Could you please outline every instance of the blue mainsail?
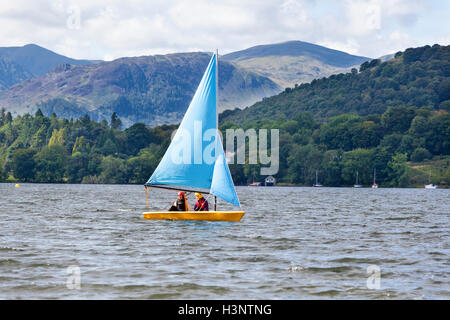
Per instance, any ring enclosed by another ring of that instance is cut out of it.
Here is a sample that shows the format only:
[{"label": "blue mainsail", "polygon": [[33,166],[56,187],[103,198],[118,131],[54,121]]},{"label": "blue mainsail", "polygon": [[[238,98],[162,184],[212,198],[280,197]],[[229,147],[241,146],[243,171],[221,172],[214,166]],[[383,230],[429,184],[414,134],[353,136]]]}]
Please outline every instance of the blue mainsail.
[{"label": "blue mainsail", "polygon": [[217,132],[217,54],[214,53],[182,121],[172,141],[158,166],[146,184],[146,186],[210,193],[236,206],[240,206],[225,156],[220,138]]}]

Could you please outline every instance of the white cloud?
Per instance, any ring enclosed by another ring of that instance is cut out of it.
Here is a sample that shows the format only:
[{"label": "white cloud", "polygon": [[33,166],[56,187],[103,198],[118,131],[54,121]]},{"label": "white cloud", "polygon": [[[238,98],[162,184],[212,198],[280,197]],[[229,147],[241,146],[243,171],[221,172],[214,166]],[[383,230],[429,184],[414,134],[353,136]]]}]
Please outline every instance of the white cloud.
[{"label": "white cloud", "polygon": [[419,34],[422,26],[434,25],[432,29],[445,31],[450,29],[449,22],[428,18],[428,12],[435,12],[448,6],[441,4],[429,5],[418,0],[347,0],[342,2],[305,0],[229,0],[215,1],[153,0],[109,1],[77,0],[41,0],[35,1],[16,0],[0,3],[0,46],[10,46],[35,43],[73,58],[108,59],[129,56],[192,51],[211,51],[218,47],[221,54],[261,44],[275,43],[290,40],[299,40],[321,44],[351,53],[374,57],[415,44],[423,45],[446,36]]},{"label": "white cloud", "polygon": [[333,49],[346,52],[350,54],[354,54],[355,55],[359,54],[359,46],[358,42],[354,39],[348,39],[344,42],[340,42],[331,40],[325,40],[318,43],[317,44]]},{"label": "white cloud", "polygon": [[353,35],[358,36],[362,36],[368,34],[381,28],[381,8],[379,2],[375,0],[369,1],[360,0],[358,1],[351,1],[347,0],[345,3],[346,9],[346,18],[348,22],[346,32]]},{"label": "white cloud", "polygon": [[448,34],[442,36],[437,39],[435,43],[437,43],[443,45],[450,45],[450,33],[446,33]]}]

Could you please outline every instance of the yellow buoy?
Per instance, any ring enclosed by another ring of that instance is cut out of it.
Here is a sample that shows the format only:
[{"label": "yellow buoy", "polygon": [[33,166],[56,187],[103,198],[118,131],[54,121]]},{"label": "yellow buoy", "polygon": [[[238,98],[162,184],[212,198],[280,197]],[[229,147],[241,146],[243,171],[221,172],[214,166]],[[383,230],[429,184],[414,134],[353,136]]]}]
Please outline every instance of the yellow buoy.
[{"label": "yellow buoy", "polygon": [[16,184],[15,187],[18,188],[20,187],[19,184]]}]

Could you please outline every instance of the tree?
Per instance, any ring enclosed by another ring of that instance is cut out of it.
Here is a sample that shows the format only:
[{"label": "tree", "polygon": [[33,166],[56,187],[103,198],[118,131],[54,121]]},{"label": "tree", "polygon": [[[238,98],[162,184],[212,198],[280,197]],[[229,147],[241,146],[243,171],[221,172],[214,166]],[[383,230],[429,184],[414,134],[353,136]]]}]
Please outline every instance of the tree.
[{"label": "tree", "polygon": [[2,182],[6,180],[7,178],[7,173],[6,171],[0,163],[0,182]]},{"label": "tree", "polygon": [[63,146],[59,144],[52,144],[43,148],[36,156],[37,171],[36,175],[36,179],[41,182],[51,182],[56,183],[63,182],[64,175],[66,167],[67,153]]},{"label": "tree", "polygon": [[126,153],[130,155],[135,155],[143,148],[147,146],[150,142],[151,135],[145,124],[141,123],[135,123],[130,127],[125,130],[126,142]]},{"label": "tree", "polygon": [[427,159],[429,159],[431,158],[431,154],[427,149],[418,147],[420,148],[416,148],[411,155],[411,161],[417,162],[421,162]]},{"label": "tree", "polygon": [[450,155],[450,114],[443,112],[436,112],[436,115],[429,120],[429,125],[430,131],[426,138],[426,149],[430,151],[433,154],[438,155],[436,154]]},{"label": "tree", "polygon": [[114,157],[110,155],[104,158],[101,162],[100,167],[101,171],[100,180],[104,183],[127,183],[128,181],[126,163],[124,160]]},{"label": "tree", "polygon": [[31,181],[34,179],[36,171],[36,163],[34,158],[36,151],[32,149],[18,149],[14,151],[12,159],[11,168],[13,172],[14,177],[20,181],[24,181],[26,182]]},{"label": "tree", "polygon": [[388,163],[389,175],[390,181],[392,186],[399,186],[399,182],[402,176],[406,171],[407,167],[406,162],[407,158],[407,154],[405,153],[396,153]]},{"label": "tree", "polygon": [[316,146],[311,144],[304,146],[300,146],[294,145],[287,159],[288,168],[288,172],[290,177],[291,182],[312,185],[314,181],[315,177],[315,171],[319,169],[322,161],[323,155],[321,151],[316,148]]},{"label": "tree", "polygon": [[39,149],[46,145],[46,136],[47,130],[46,126],[42,125],[31,138],[31,147],[34,148]]},{"label": "tree", "polygon": [[44,117],[44,116],[40,108],[36,111],[35,116],[36,117]]},{"label": "tree", "polygon": [[341,174],[342,166],[341,162],[343,155],[342,150],[330,150],[325,152],[322,163],[320,167],[321,172],[323,172],[321,176],[322,176],[321,183],[326,186],[338,186],[342,185]]},{"label": "tree", "polygon": [[67,158],[66,175],[69,183],[78,183],[82,182],[83,177],[88,175],[88,166],[89,158],[87,154],[79,153],[81,152],[76,152],[71,156]]},{"label": "tree", "polygon": [[355,150],[343,153],[342,166],[342,171],[341,175],[344,184],[351,185],[355,183],[356,175],[358,171],[359,183],[362,184],[367,184],[371,181],[371,177],[373,169],[372,159],[373,159],[375,149],[355,149]]},{"label": "tree", "polygon": [[49,141],[48,145],[54,145],[56,144],[63,145],[65,141],[66,137],[66,128],[62,128],[58,130],[56,129],[53,130],[52,135]]},{"label": "tree", "polygon": [[388,132],[393,133],[403,133],[409,129],[412,121],[415,115],[415,109],[417,109],[413,107],[399,106],[394,107],[389,107],[386,111],[381,117],[381,121],[384,127]]},{"label": "tree", "polygon": [[12,118],[11,112],[8,111],[6,114],[5,121],[5,123],[11,123],[13,119]]},{"label": "tree", "polygon": [[107,155],[113,155],[117,153],[118,151],[117,145],[109,138],[105,141],[105,142],[102,148],[100,149],[102,154]]},{"label": "tree", "polygon": [[142,149],[138,157],[133,157],[127,160],[128,182],[133,183],[137,183],[141,184],[145,183],[157,166],[158,162],[154,155],[147,149]]},{"label": "tree", "polygon": [[4,107],[3,106],[0,110],[0,127],[3,126],[6,120],[6,111]]},{"label": "tree", "polygon": [[297,131],[299,126],[297,121],[293,120],[289,120],[285,122],[280,126],[281,131],[282,130],[283,130],[288,133],[292,135]]},{"label": "tree", "polygon": [[425,117],[417,115],[412,121],[411,124],[409,131],[414,137],[424,137],[429,129],[429,123],[428,121]]},{"label": "tree", "polygon": [[122,123],[116,112],[113,112],[112,116],[111,114],[111,120],[110,124],[111,128],[116,130],[120,130],[122,126]]},{"label": "tree", "polygon": [[298,124],[298,127],[301,128],[314,129],[317,125],[317,124],[312,113],[310,112],[304,111],[300,111],[295,114],[294,119]]}]

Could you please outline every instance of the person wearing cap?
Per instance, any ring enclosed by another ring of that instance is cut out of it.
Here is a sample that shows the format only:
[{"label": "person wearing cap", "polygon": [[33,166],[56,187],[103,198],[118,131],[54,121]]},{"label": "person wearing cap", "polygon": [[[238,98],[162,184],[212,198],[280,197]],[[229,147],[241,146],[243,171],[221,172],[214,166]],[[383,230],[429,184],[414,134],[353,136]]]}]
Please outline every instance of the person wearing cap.
[{"label": "person wearing cap", "polygon": [[194,211],[209,211],[208,202],[203,196],[201,193],[195,193],[195,196],[197,200],[196,204],[194,206]]},{"label": "person wearing cap", "polygon": [[186,196],[184,192],[182,191],[181,190],[178,194],[178,198],[176,202],[172,202],[172,205],[169,211],[188,211],[189,209],[189,205],[188,207]]}]

